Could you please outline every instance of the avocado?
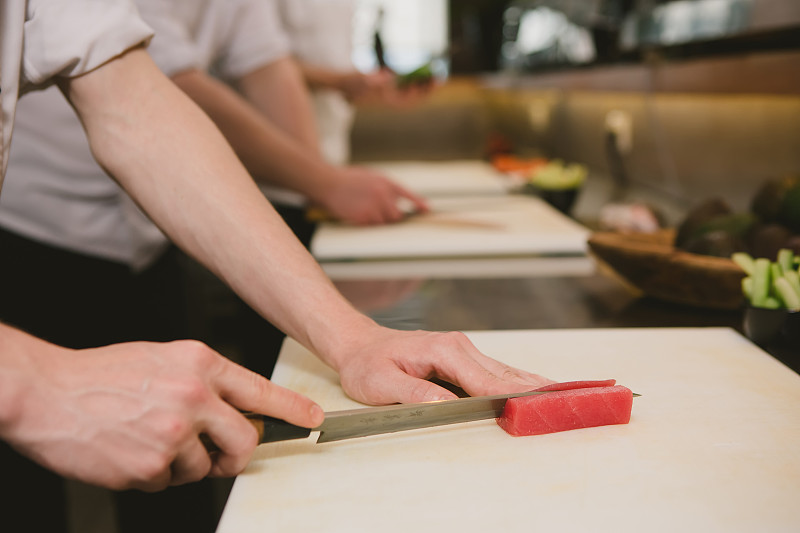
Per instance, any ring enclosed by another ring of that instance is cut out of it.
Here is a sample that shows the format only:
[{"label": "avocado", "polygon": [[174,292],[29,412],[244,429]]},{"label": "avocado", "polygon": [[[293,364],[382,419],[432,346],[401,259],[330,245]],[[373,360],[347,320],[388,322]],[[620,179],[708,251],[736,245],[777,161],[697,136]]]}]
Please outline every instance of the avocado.
[{"label": "avocado", "polygon": [[713,230],[689,239],[683,248],[687,252],[703,255],[721,257],[729,257],[734,253],[747,251],[747,247],[742,237],[725,230]]},{"label": "avocado", "polygon": [[[721,232],[730,236],[729,242],[731,247],[742,248],[736,251],[747,251],[746,239],[759,220],[752,213],[737,213],[717,216],[697,225],[678,248],[690,251],[698,246],[697,242],[705,242],[701,239],[708,234],[716,234],[711,241],[716,242],[722,242]],[[715,253],[708,253],[704,255],[718,255]],[[694,253],[703,253],[698,251]]]},{"label": "avocado", "polygon": [[795,233],[800,233],[800,182],[787,189],[782,199],[778,213],[777,220]]},{"label": "avocado", "polygon": [[793,235],[784,243],[783,247],[792,251],[796,256],[800,255],[800,235]]},{"label": "avocado", "polygon": [[792,232],[784,226],[779,224],[772,223],[770,224],[760,224],[751,231],[747,239],[751,255],[755,258],[765,257],[771,261],[776,261],[778,251],[785,246],[788,241],[793,237]]},{"label": "avocado", "polygon": [[675,246],[681,248],[693,237],[700,226],[717,217],[723,215],[729,215],[732,211],[730,207],[722,198],[713,198],[703,202],[690,210],[683,222],[679,225],[675,241]]},{"label": "avocado", "polygon": [[771,180],[764,182],[753,198],[751,205],[751,211],[760,217],[762,221],[769,223],[778,221],[783,218],[793,219],[800,217],[797,213],[800,209],[800,199],[796,199],[800,192],[795,192],[800,185],[800,176],[787,176],[779,180]]}]

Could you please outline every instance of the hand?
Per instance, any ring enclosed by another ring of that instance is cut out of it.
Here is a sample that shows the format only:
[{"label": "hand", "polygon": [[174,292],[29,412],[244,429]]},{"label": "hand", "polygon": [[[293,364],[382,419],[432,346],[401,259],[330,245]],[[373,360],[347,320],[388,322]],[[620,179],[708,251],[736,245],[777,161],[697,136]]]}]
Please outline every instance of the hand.
[{"label": "hand", "polygon": [[398,204],[401,199],[409,200],[415,212],[428,212],[428,205],[424,199],[407,190],[376,171],[361,167],[351,166],[338,169],[336,177],[330,181],[330,187],[311,201],[320,205],[333,217],[348,223],[359,225],[372,225],[399,222],[406,214]]},{"label": "hand", "polygon": [[[44,466],[66,477],[117,490],[133,488],[149,491],[198,480],[206,476],[234,476],[245,467],[257,443],[256,431],[235,408],[255,411],[308,427],[319,425],[324,416],[319,407],[307,398],[272,384],[264,378],[233,363],[197,341],[180,341],[162,344],[139,342],[78,351],[68,350],[28,337],[27,347],[37,350],[32,357],[34,372],[26,374],[27,382],[20,385],[21,397],[11,423],[3,425],[2,437],[18,450]],[[199,440],[200,433],[207,434],[221,450],[210,456]]]},{"label": "hand", "polygon": [[554,382],[549,379],[508,366],[481,353],[462,332],[437,333],[421,331],[409,332],[380,328],[367,338],[360,333],[354,344],[347,347],[332,365],[339,373],[342,386],[351,398],[367,404],[415,403],[457,398],[455,394],[427,380],[438,378],[460,387],[471,396],[490,395],[526,391]]},{"label": "hand", "polygon": [[338,80],[336,86],[345,98],[352,103],[357,103],[363,101],[367,101],[380,100],[387,91],[395,87],[395,75],[387,69],[383,69],[372,73],[363,73],[359,71],[353,71],[343,72],[338,76]]}]

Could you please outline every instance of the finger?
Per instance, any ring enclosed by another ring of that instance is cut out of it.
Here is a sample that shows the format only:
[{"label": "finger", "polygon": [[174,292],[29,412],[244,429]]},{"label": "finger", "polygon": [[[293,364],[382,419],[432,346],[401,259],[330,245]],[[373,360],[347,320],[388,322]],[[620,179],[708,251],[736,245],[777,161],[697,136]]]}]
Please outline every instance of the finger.
[{"label": "finger", "polygon": [[170,485],[179,485],[200,480],[207,476],[211,469],[212,462],[206,449],[201,443],[199,439],[190,439],[176,457],[171,466],[172,478],[171,476]]},{"label": "finger", "polygon": [[146,479],[131,482],[128,486],[119,488],[139,490],[145,492],[157,492],[163,490],[169,486],[171,478],[171,470],[165,467],[162,471],[155,475],[151,475]]},{"label": "finger", "polygon": [[223,402],[219,402],[213,413],[207,411],[208,416],[204,420],[204,432],[214,443],[218,449],[211,457],[206,450],[205,454],[209,461],[208,475],[220,477],[228,477],[237,475],[245,468],[255,448],[258,444],[258,435],[256,430],[242,414]]},{"label": "finger", "polygon": [[461,348],[464,353],[453,352],[447,357],[437,358],[436,367],[437,376],[460,387],[471,396],[481,396],[525,391],[553,382],[541,376],[520,370],[501,363],[483,354],[470,343]]},{"label": "finger", "polygon": [[404,214],[397,204],[397,203],[393,194],[391,197],[382,202],[381,211],[382,223],[393,223],[398,222],[404,218]]},{"label": "finger", "polygon": [[411,201],[414,207],[415,212],[425,213],[429,212],[430,208],[427,200],[420,196],[415,194],[396,184],[393,184],[398,195]]},{"label": "finger", "polygon": [[212,380],[212,385],[228,403],[240,409],[252,411],[282,419],[293,424],[311,428],[320,425],[325,417],[321,408],[309,398],[287,389],[274,384],[261,376],[227,360],[222,360],[224,365]]},{"label": "finger", "polygon": [[341,382],[346,393],[355,400],[374,405],[384,405],[396,403],[416,403],[455,399],[456,395],[446,389],[427,380],[412,376],[393,364],[380,369],[371,369],[370,379],[351,383]]}]

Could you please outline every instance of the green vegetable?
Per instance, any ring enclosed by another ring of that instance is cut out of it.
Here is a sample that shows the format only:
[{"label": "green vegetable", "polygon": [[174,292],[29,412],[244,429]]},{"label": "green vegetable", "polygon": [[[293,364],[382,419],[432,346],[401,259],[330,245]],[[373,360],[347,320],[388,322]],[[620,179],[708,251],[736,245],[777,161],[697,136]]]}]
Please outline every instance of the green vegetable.
[{"label": "green vegetable", "polygon": [[787,309],[800,309],[800,293],[797,293],[788,281],[783,277],[782,277],[774,281],[774,286],[775,290]]},{"label": "green vegetable", "polygon": [[748,254],[743,252],[739,252],[732,254],[731,258],[736,264],[742,268],[748,276],[752,276],[754,269],[754,261],[752,257]]},{"label": "green vegetable", "polygon": [[752,305],[758,307],[762,307],[769,295],[770,283],[770,261],[765,258],[759,258],[754,261],[753,286],[751,300]]},{"label": "green vegetable", "polygon": [[783,276],[783,270],[780,264],[776,263],[770,263],[770,276],[773,281],[778,279]]},{"label": "green vegetable", "polygon": [[533,185],[541,189],[555,190],[578,189],[584,182],[588,173],[588,169],[583,165],[575,163],[566,165],[560,160],[554,160],[535,170],[529,178],[529,182]]},{"label": "green vegetable", "polygon": [[800,295],[800,274],[796,271],[790,270],[785,272],[783,277],[787,280],[794,290]]},{"label": "green vegetable", "polygon": [[777,262],[782,268],[783,272],[787,272],[793,270],[794,260],[794,254],[791,250],[787,249],[780,249],[777,255]]},{"label": "green vegetable", "polygon": [[777,262],[772,262],[766,258],[760,258],[754,259],[746,253],[733,254],[731,258],[749,275],[742,279],[741,285],[743,293],[752,306],[773,309],[784,308],[794,310],[800,310],[800,273],[794,269],[796,259],[794,253],[787,249],[783,249],[778,253]]},{"label": "green vegetable", "polygon": [[432,63],[428,62],[412,71],[402,75],[398,75],[396,78],[397,87],[404,88],[413,85],[424,85],[432,82],[433,78]]},{"label": "green vegetable", "polygon": [[742,289],[743,293],[748,300],[752,299],[753,281],[752,277],[746,277],[742,279]]}]

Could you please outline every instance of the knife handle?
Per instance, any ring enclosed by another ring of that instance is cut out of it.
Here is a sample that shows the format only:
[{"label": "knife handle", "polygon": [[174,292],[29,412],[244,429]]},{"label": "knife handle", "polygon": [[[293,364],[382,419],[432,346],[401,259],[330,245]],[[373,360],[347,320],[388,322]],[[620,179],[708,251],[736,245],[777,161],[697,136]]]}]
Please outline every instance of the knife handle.
[{"label": "knife handle", "polygon": [[[255,413],[243,413],[246,418],[257,431],[259,444],[265,443],[307,438],[311,433],[311,429],[291,424],[283,420]],[[219,451],[219,448],[207,435],[203,434],[200,437],[202,443],[209,452]]]}]

